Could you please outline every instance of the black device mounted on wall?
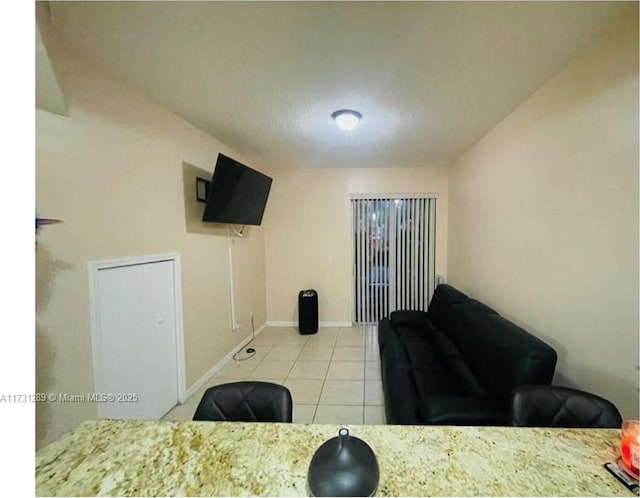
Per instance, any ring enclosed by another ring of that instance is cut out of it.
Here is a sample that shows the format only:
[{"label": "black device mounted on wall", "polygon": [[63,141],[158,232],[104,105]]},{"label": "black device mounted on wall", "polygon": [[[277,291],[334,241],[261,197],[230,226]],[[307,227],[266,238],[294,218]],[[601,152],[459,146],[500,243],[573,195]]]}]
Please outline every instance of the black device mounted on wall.
[{"label": "black device mounted on wall", "polygon": [[197,177],[196,180],[196,200],[199,202],[206,203],[207,198],[211,182],[205,178]]},{"label": "black device mounted on wall", "polygon": [[271,178],[223,154],[219,154],[217,159],[215,168],[210,182],[198,177],[196,183],[198,200],[206,199],[206,204],[203,215],[202,221],[243,225],[260,225],[262,220],[272,181]]}]

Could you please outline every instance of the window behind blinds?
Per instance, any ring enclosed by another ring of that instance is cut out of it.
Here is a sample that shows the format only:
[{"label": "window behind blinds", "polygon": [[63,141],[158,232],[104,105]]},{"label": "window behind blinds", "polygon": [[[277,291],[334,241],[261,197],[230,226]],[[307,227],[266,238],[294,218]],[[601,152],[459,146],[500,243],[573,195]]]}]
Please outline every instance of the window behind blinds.
[{"label": "window behind blinds", "polygon": [[400,309],[426,310],[435,286],[435,230],[436,198],[425,196],[424,197],[352,198],[351,205],[353,236],[354,262],[353,266],[355,298],[354,321],[358,323],[375,323],[392,311]]}]

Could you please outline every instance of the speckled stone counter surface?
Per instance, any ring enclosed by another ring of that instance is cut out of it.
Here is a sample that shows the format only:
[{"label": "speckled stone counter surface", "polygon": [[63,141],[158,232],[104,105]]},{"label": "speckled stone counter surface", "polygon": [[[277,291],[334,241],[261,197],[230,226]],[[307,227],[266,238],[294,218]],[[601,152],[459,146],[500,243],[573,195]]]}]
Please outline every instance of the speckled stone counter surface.
[{"label": "speckled stone counter surface", "polygon": [[[36,454],[36,495],[41,496],[141,495],[148,496],[307,496],[306,473],[313,453],[326,440],[337,435],[338,425],[268,424],[260,423],[133,421],[95,420],[86,422]],[[366,441],[376,453],[380,469],[380,482],[376,495],[384,496],[634,496],[603,468],[603,463],[616,460],[621,431],[612,429],[541,429],[525,428],[353,425],[348,427],[353,435]]]}]

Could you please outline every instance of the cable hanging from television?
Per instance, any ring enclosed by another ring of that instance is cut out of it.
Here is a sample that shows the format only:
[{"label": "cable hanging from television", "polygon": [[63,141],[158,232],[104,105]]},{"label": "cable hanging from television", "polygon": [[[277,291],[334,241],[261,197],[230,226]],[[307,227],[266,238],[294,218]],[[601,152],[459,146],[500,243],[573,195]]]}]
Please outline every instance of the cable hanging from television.
[{"label": "cable hanging from television", "polygon": [[232,223],[230,226],[233,232],[239,237],[244,237],[243,230],[244,232],[245,226],[246,225],[242,225],[240,230],[238,231]]}]

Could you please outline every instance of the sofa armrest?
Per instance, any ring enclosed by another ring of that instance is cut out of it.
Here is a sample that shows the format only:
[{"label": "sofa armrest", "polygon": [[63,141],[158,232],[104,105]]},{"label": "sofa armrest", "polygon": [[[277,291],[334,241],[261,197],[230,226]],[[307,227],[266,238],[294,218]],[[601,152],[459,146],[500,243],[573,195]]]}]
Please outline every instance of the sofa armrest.
[{"label": "sofa armrest", "polygon": [[508,410],[489,397],[481,396],[432,396],[420,400],[419,405],[421,423],[432,425],[465,425],[469,426],[508,425]]},{"label": "sofa armrest", "polygon": [[399,310],[391,313],[389,317],[391,322],[395,325],[413,325],[420,326],[424,324],[428,320],[428,316],[427,312],[414,310]]}]

